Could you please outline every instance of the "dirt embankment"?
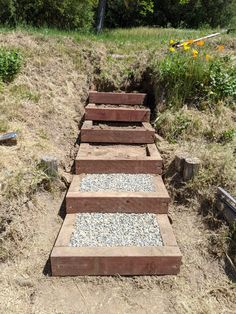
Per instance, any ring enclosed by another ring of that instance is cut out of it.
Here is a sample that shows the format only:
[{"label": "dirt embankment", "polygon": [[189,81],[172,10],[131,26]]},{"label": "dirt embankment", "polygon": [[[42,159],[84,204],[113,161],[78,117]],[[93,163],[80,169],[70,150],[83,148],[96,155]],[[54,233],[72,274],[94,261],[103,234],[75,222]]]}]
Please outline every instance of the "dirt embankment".
[{"label": "dirt embankment", "polygon": [[[197,211],[193,208],[172,204],[171,209],[174,230],[181,250],[184,256],[181,272],[177,277],[90,278],[51,278],[47,260],[62,222],[63,210],[63,201],[66,190],[65,179],[69,181],[72,164],[77,149],[75,143],[78,133],[78,128],[88,91],[92,86],[95,74],[99,72],[99,64],[103,64],[106,52],[102,43],[94,47],[92,42],[83,45],[66,38],[54,38],[37,35],[32,36],[19,33],[0,35],[0,44],[21,48],[25,58],[25,64],[21,73],[13,83],[3,87],[0,94],[1,120],[7,121],[7,130],[17,130],[19,134],[18,146],[12,147],[0,146],[1,212],[1,246],[0,313],[7,313],[171,313],[232,313],[236,312],[235,301],[236,292],[231,280],[231,275],[226,273],[223,261],[215,257],[210,250],[214,232],[207,229]],[[45,179],[37,167],[38,161],[43,154],[53,154],[58,158],[60,165],[60,181],[45,184]]]}]

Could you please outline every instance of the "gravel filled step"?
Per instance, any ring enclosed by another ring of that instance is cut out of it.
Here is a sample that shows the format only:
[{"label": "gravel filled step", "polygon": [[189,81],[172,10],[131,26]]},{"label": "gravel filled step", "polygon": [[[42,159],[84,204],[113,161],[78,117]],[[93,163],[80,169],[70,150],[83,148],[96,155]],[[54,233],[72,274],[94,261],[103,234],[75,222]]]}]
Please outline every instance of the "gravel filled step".
[{"label": "gravel filled step", "polygon": [[133,145],[118,145],[114,144],[112,145],[106,144],[102,145],[96,144],[81,143],[78,154],[75,161],[76,174],[87,173],[145,173],[162,174],[163,161],[157,149],[155,144]]},{"label": "gravel filled step", "polygon": [[117,123],[105,123],[86,120],[81,129],[81,143],[106,143],[129,144],[153,144],[154,142],[155,132],[150,123],[145,122],[135,123],[127,123],[123,122]]},{"label": "gravel filled step", "polygon": [[138,214],[119,214],[121,213],[107,214],[96,213],[92,214],[87,213],[83,214],[70,214],[66,216],[62,227],[50,257],[53,276],[101,275],[152,275],[177,274],[179,271],[182,257],[178,247],[170,224],[167,215]]},{"label": "gravel filled step", "polygon": [[82,213],[76,215],[75,228],[70,240],[70,246],[75,247],[106,247],[129,246],[163,246],[163,241],[160,233],[160,229],[155,214],[151,214],[147,213],[143,214],[108,213],[107,213]]},{"label": "gravel filled step", "polygon": [[150,109],[146,108],[141,108],[138,106],[132,106],[132,107],[125,105],[104,105],[88,104],[85,108],[85,120],[102,121],[112,121],[135,122],[149,122],[150,118]]},{"label": "gravel filled step", "polygon": [[121,212],[125,213],[134,212],[140,213],[144,212],[157,213],[167,213],[170,200],[170,198],[162,180],[161,176],[149,174],[116,174],[82,174],[74,176],[70,187],[66,197],[66,209],[67,213],[92,212]]}]

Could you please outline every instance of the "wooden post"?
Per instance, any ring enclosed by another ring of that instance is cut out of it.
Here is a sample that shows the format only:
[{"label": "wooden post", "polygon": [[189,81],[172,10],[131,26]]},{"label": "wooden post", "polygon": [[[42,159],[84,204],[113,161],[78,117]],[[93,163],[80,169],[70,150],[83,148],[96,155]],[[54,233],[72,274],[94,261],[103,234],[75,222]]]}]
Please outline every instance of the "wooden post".
[{"label": "wooden post", "polygon": [[185,181],[187,181],[193,178],[194,178],[199,171],[200,167],[200,160],[197,158],[192,158],[188,157],[190,158],[186,158],[184,162],[183,175],[184,182]]},{"label": "wooden post", "polygon": [[189,157],[189,154],[185,153],[186,152],[182,152],[175,155],[175,167],[176,171],[180,173],[181,175],[183,172],[184,167],[185,159]]},{"label": "wooden post", "polygon": [[47,155],[49,156],[44,156],[41,158],[40,165],[43,170],[48,176],[52,177],[56,177],[58,173],[58,162],[56,157]]}]

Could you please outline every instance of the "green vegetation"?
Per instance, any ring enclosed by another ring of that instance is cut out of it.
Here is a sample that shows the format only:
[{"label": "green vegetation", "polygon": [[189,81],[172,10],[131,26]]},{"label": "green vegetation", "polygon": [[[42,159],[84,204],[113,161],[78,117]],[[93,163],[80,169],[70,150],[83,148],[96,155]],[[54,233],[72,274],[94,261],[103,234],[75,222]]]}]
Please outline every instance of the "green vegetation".
[{"label": "green vegetation", "polygon": [[65,0],[61,1],[55,0],[30,0],[32,1],[24,0],[19,1],[11,0],[0,0],[0,19],[3,24],[14,27],[20,24],[25,25],[55,27],[63,29],[89,29],[93,23],[94,19],[94,10],[97,0]]},{"label": "green vegetation", "polygon": [[[221,27],[235,24],[235,0],[208,0],[210,1],[200,0],[196,1],[190,0],[157,0],[140,0],[136,1],[132,0],[116,0],[114,1],[107,1],[105,19],[105,27],[109,28],[122,27],[149,26],[174,27],[180,27],[195,28],[204,26],[213,27]],[[0,20],[2,24],[14,27],[18,25],[28,25],[40,27],[44,26],[70,30],[76,30],[81,29],[85,30],[92,29],[95,25],[98,4],[99,0],[23,0],[19,1],[13,0],[0,0]]]},{"label": "green vegetation", "polygon": [[185,45],[184,48],[179,51],[174,51],[174,49],[170,48],[172,52],[161,61],[155,60],[153,65],[154,69],[154,75],[156,82],[165,92],[165,96],[169,107],[180,108],[185,104],[191,104],[200,109],[206,106],[206,101],[208,106],[214,106],[217,102],[222,101],[230,105],[235,106],[236,96],[236,69],[230,57],[226,56],[218,56],[215,52],[211,57],[208,53],[207,49],[196,50],[196,48],[191,48],[191,45]]},{"label": "green vegetation", "polygon": [[21,55],[18,50],[1,48],[0,51],[0,79],[4,82],[8,82],[12,81],[19,72],[21,67],[22,62],[22,58]]}]

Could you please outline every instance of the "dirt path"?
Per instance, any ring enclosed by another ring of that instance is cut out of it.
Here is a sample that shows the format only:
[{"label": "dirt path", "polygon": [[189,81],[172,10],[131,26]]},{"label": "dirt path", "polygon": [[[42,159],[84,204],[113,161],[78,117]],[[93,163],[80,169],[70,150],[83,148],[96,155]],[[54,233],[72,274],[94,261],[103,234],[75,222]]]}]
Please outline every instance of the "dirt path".
[{"label": "dirt path", "polygon": [[1,268],[0,313],[65,313],[69,314],[80,313],[236,313],[235,299],[236,290],[225,273],[223,265],[210,254],[208,249],[211,232],[205,229],[200,216],[195,212],[183,207],[171,208],[171,215],[173,219],[173,227],[181,250],[184,256],[181,271],[178,276],[152,277],[130,277],[126,278],[116,277],[53,278],[43,273],[46,264],[46,274],[48,269],[46,263],[62,221],[58,214],[64,195],[59,195],[53,199],[51,195],[43,193],[37,196],[35,203],[40,204],[31,209],[29,224],[31,230],[34,230],[34,236],[25,240],[25,247],[20,257],[16,259],[14,263],[2,264]]}]

